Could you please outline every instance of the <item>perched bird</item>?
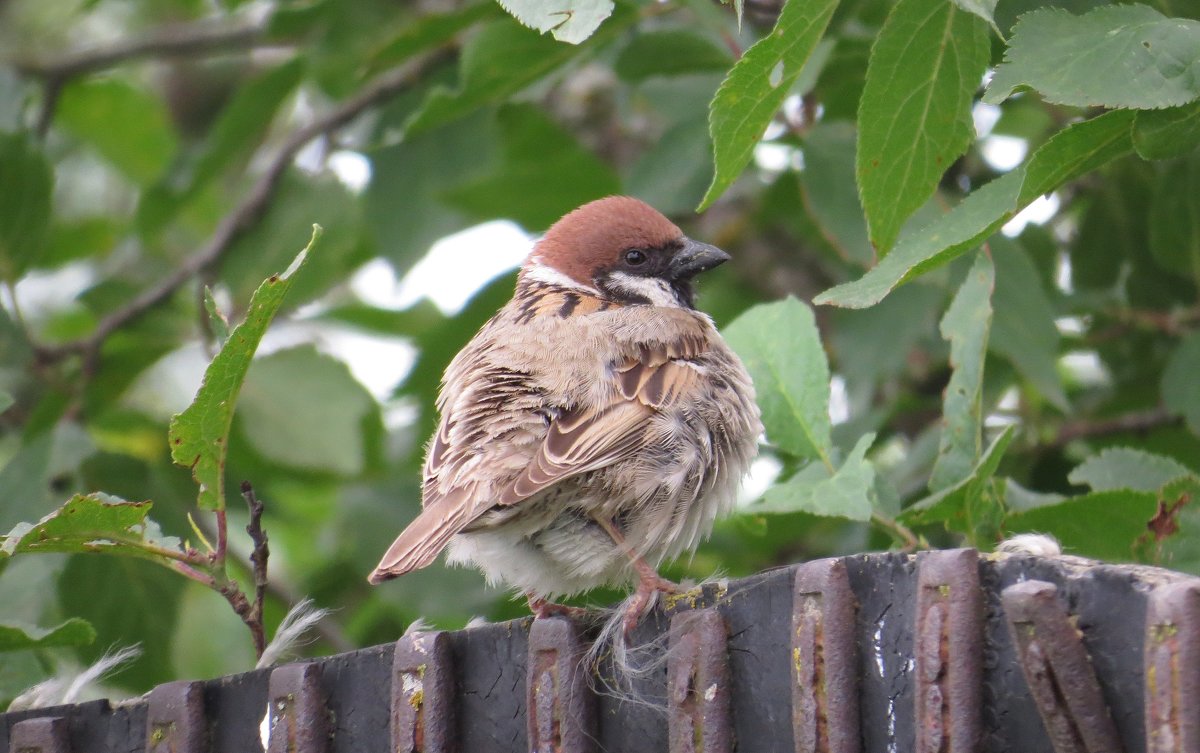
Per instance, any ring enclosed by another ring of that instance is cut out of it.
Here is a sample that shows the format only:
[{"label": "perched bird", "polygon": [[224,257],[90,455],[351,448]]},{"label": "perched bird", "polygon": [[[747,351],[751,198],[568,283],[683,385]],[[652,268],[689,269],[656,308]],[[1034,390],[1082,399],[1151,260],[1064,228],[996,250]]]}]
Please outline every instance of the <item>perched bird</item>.
[{"label": "perched bird", "polygon": [[694,549],[710,532],[715,519],[732,508],[737,486],[755,453],[761,427],[750,376],[706,315],[694,309],[693,277],[731,258],[716,247],[690,240],[667,218],[638,199],[615,196],[591,202],[563,216],[538,242],[521,269],[513,299],[489,320],[447,367],[438,401],[440,424],[428,447],[423,480],[423,511],[396,539],[368,580],[375,584],[428,565],[448,546],[450,563],[474,563],[492,583],[504,583],[523,591],[539,617],[565,610],[550,600],[602,585],[639,581],[625,616],[626,634],[635,626],[656,592],[676,589],[654,569],[664,560]]}]

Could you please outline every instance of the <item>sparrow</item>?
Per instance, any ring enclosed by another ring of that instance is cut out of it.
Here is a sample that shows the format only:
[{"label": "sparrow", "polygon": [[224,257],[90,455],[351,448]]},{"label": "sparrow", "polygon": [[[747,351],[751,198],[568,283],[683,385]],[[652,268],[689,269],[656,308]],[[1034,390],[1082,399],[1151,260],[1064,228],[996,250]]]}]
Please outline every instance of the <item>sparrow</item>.
[{"label": "sparrow", "polygon": [[740,481],[756,452],[761,425],[750,376],[706,315],[694,308],[693,277],[731,259],[716,247],[690,239],[666,217],[636,198],[614,196],[587,203],[560,218],[536,244],[519,272],[514,297],[484,325],[447,367],[437,403],[441,421],[427,448],[423,473],[422,512],[396,539],[368,579],[375,584],[429,565],[448,547],[450,564],[474,564],[491,584],[504,583],[524,593],[535,616],[571,612],[552,601],[603,585],[638,583],[623,618],[627,636],[658,593],[678,589],[655,570],[664,561],[693,550],[710,533],[715,519],[731,510]]}]

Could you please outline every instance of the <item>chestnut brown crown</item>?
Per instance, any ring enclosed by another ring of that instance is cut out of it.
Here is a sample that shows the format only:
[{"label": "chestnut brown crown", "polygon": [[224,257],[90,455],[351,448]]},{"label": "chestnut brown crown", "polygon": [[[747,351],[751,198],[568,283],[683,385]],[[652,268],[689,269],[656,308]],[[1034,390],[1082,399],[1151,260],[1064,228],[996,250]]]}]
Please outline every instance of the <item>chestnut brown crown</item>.
[{"label": "chestnut brown crown", "polygon": [[549,267],[580,285],[597,289],[607,296],[630,303],[648,303],[666,300],[691,308],[692,304],[691,278],[728,260],[729,256],[717,248],[688,239],[677,226],[656,210],[638,199],[624,196],[611,196],[584,205],[565,215],[550,228],[535,248],[527,264]]}]

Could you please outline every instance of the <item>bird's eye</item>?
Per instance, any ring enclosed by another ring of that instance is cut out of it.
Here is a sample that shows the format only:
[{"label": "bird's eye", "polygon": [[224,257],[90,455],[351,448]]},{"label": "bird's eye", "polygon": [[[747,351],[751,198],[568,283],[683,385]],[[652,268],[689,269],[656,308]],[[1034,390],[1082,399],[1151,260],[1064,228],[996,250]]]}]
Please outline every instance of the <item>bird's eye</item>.
[{"label": "bird's eye", "polygon": [[639,249],[632,249],[625,252],[624,258],[626,263],[632,266],[637,266],[642,264],[647,261],[647,254],[643,251]]}]

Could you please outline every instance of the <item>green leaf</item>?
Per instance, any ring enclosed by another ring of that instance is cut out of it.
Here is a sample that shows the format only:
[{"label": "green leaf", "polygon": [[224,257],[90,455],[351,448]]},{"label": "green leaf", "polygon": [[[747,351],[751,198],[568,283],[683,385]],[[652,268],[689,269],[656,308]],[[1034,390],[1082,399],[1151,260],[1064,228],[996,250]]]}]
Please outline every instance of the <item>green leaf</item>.
[{"label": "green leaf", "polygon": [[612,14],[614,6],[613,0],[496,0],[502,7],[521,23],[543,34],[548,31],[559,41],[578,44],[592,35],[604,20]]},{"label": "green leaf", "polygon": [[950,364],[953,370],[944,394],[942,428],[937,457],[931,473],[929,489],[936,492],[960,482],[970,475],[982,448],[982,396],[984,364],[993,312],[991,300],[995,277],[992,262],[988,254],[981,251],[943,318],[940,324],[940,333],[950,344]]},{"label": "green leaf", "polygon": [[1067,553],[1118,561],[1135,560],[1139,537],[1145,535],[1147,524],[1157,512],[1158,500],[1155,491],[1141,492],[1128,489],[1114,489],[1070,498],[1056,504],[1046,505],[1006,516],[1004,527],[1007,533],[1034,532],[1053,535]]},{"label": "green leaf", "polygon": [[636,34],[622,50],[614,63],[613,69],[623,80],[636,84],[656,76],[675,76],[683,74],[728,70],[733,61],[729,50],[708,37],[684,28],[668,28],[643,31]]},{"label": "green leaf", "polygon": [[161,561],[180,552],[178,539],[163,537],[156,524],[147,518],[152,502],[130,502],[102,493],[93,493],[86,495],[77,495],[35,524],[20,523],[0,540],[0,558],[31,552],[102,553],[124,554]]},{"label": "green leaf", "polygon": [[1144,4],[1102,6],[1079,17],[1058,8],[1042,8],[1022,16],[1013,30],[1004,61],[998,68],[982,101],[998,105],[1020,86],[1036,89],[1047,102],[1084,107],[1152,109],[1182,105],[1200,97],[1200,21],[1166,17]]},{"label": "green leaf", "polygon": [[945,0],[901,0],[893,8],[874,45],[859,108],[856,176],[873,243],[882,256],[892,247],[905,221],[933,195],[941,176],[975,139],[970,106],[989,59],[990,45],[986,24]]},{"label": "green leaf", "polygon": [[995,22],[994,13],[998,0],[954,0],[955,4],[964,11],[974,14],[985,21],[996,30],[998,35],[1003,36]]},{"label": "green leaf", "polygon": [[1145,159],[1165,159],[1182,155],[1194,150],[1200,143],[1200,99],[1189,104],[1178,107],[1159,110],[1141,111],[1137,113],[1133,133],[1134,146],[1140,156]]},{"label": "green leaf", "polygon": [[1183,416],[1191,432],[1200,436],[1200,331],[1194,331],[1180,342],[1170,356],[1163,372],[1161,389],[1163,404],[1170,410]]},{"label": "green leaf", "polygon": [[823,464],[814,461],[794,477],[767,490],[762,501],[745,508],[746,514],[806,512],[814,515],[840,517],[861,521],[870,520],[874,506],[872,501],[875,478],[875,467],[864,455],[874,442],[875,434],[866,434],[860,438],[843,463],[832,475]]},{"label": "green leaf", "polygon": [[376,73],[395,66],[422,52],[444,43],[479,20],[498,13],[496,5],[489,2],[482,2],[444,13],[432,13],[421,16],[402,26],[397,34],[392,38],[371,57],[368,66],[368,73]]},{"label": "green leaf", "polygon": [[71,618],[52,628],[41,628],[8,622],[0,622],[0,652],[35,649],[81,646],[93,643],[96,637],[95,629],[87,621],[77,618]]},{"label": "green leaf", "polygon": [[843,258],[863,267],[870,265],[875,259],[875,253],[870,243],[854,177],[856,131],[851,123],[819,121],[807,134],[804,141],[804,169],[799,175],[805,207],[824,236]]},{"label": "green leaf", "polygon": [[901,512],[897,519],[903,524],[910,525],[943,522],[948,529],[974,536],[980,533],[981,518],[989,517],[998,511],[1000,502],[994,489],[993,478],[1001,460],[1014,435],[1014,427],[1008,426],[988,447],[967,477],[955,485],[944,488],[920,500]]},{"label": "green leaf", "polygon": [[995,312],[990,339],[990,349],[1011,361],[1021,376],[1034,386],[1045,399],[1065,413],[1069,407],[1058,370],[1060,336],[1055,324],[1055,313],[1033,261],[1021,246],[1001,235],[997,235],[989,242],[996,269],[996,280],[993,298]]},{"label": "green leaf", "polygon": [[502,157],[498,170],[487,177],[447,191],[444,195],[445,202],[479,219],[508,217],[531,229],[541,229],[547,227],[568,211],[590,200],[620,192],[620,182],[609,166],[585,148],[567,131],[562,128],[534,105],[515,104],[502,107],[497,114],[502,146]]},{"label": "green leaf", "polygon": [[1155,492],[1171,481],[1190,474],[1191,470],[1174,459],[1127,447],[1105,449],[1098,454],[1090,457],[1070,472],[1068,479],[1072,484],[1085,485],[1098,492],[1128,489],[1136,491]]},{"label": "green leaf", "polygon": [[460,56],[459,86],[454,91],[442,85],[433,89],[416,113],[405,124],[405,136],[412,136],[462,118],[480,108],[500,103],[546,75],[559,69],[582,51],[589,51],[618,33],[635,20],[637,13],[619,11],[587,45],[580,47],[559,44],[509,21],[501,21],[484,26],[466,44]]},{"label": "green leaf", "polygon": [[119,78],[88,78],[73,82],[64,87],[57,109],[57,122],[81,141],[91,144],[102,156],[134,182],[143,186],[151,184],[161,176],[175,154],[178,141],[163,100]]},{"label": "green leaf", "polygon": [[0,202],[0,277],[13,283],[37,260],[44,248],[50,221],[54,175],[50,164],[40,150],[23,134],[0,134],[0,196],[4,197]]},{"label": "green leaf", "polygon": [[827,361],[811,309],[802,302],[790,297],[780,301],[755,306],[740,316],[724,329],[724,336],[743,361],[753,379],[768,440],[783,450],[800,458],[820,458],[828,470],[832,470],[829,406],[830,375]]},{"label": "green leaf", "polygon": [[312,238],[286,271],[265,281],[252,296],[246,319],[232,331],[227,342],[206,370],[202,384],[194,400],[186,410],[172,419],[169,431],[172,458],[175,463],[190,468],[199,489],[197,503],[200,508],[214,510],[223,509],[225,504],[224,476],[228,439],[234,405],[259,342],[282,303],[294,280],[321,236],[320,226],[313,226]]},{"label": "green leaf", "polygon": [[749,48],[731,70],[718,90],[710,108],[709,123],[713,143],[715,170],[713,179],[697,210],[704,210],[730,186],[750,160],[754,149],[820,40],[839,0],[789,0],[785,4],[772,32]]},{"label": "green leaf", "polygon": [[378,407],[371,395],[356,381],[345,364],[307,345],[271,354],[253,361],[238,403],[238,425],[256,451],[267,459],[285,466],[315,472],[352,476],[361,473],[367,466],[367,450],[363,424],[369,420],[379,423]]},{"label": "green leaf", "polygon": [[1165,269],[1187,279],[1200,282],[1200,149],[1187,156],[1165,164],[1158,176],[1150,206],[1149,231],[1149,246],[1154,259]]},{"label": "green leaf", "polygon": [[902,239],[892,251],[858,280],[836,286],[818,295],[813,302],[852,308],[864,308],[875,304],[897,286],[958,256],[977,245],[1037,197],[1132,150],[1130,129],[1134,115],[1128,111],[1113,111],[1065,128],[1040,147],[1024,166],[1016,169],[974,191],[943,216]]},{"label": "green leaf", "polygon": [[115,644],[121,646],[140,644],[142,655],[111,677],[111,682],[141,692],[177,677],[171,663],[170,650],[178,618],[180,598],[187,581],[177,575],[159,567],[151,567],[127,557],[97,557],[77,555],[69,559],[57,582],[58,608],[64,613],[78,616],[90,622],[97,631],[98,641],[75,651],[82,661],[91,664]]}]

